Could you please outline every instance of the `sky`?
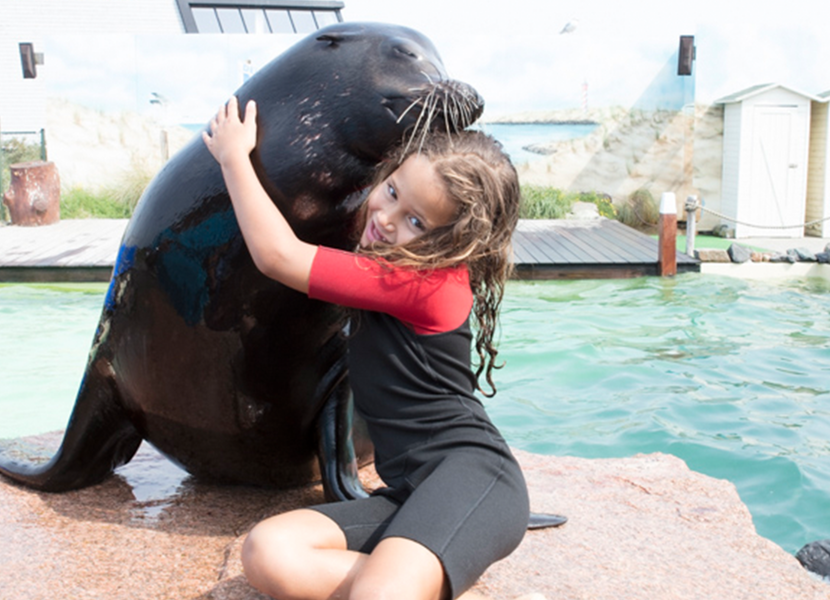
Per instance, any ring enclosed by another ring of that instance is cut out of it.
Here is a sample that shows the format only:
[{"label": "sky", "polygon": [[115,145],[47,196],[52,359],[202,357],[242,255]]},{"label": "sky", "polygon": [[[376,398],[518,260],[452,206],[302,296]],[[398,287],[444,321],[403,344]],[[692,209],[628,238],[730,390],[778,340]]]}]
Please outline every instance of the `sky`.
[{"label": "sky", "polygon": [[[690,99],[705,103],[758,83],[777,82],[812,95],[830,90],[830,1],[790,0],[785,3],[766,0],[699,0],[691,4],[649,0],[624,3],[617,0],[513,0],[504,4],[467,0],[345,0],[345,21],[381,21],[409,26],[427,35],[436,45],[450,75],[473,85],[487,100],[485,118],[528,111],[616,105],[654,107]],[[54,35],[44,40],[47,63],[42,69],[49,93],[104,110],[154,111],[162,120],[180,123],[203,123],[242,82],[242,65],[248,60],[258,69],[298,39],[293,36],[251,35],[82,36]],[[697,52],[693,78],[675,76],[679,35],[694,35]],[[150,101],[154,92],[166,98],[164,111]],[[572,32],[561,33],[567,23],[576,24]]]}]

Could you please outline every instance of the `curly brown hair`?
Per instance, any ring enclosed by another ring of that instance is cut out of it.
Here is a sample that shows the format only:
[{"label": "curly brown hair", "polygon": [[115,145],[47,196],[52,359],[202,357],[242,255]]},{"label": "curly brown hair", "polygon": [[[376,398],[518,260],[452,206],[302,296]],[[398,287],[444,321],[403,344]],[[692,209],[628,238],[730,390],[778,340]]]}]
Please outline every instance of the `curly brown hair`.
[{"label": "curly brown hair", "polygon": [[455,133],[431,133],[417,143],[402,146],[380,165],[375,181],[375,186],[384,181],[411,155],[419,153],[429,159],[448,196],[456,205],[455,215],[449,224],[432,229],[406,244],[393,246],[376,243],[359,251],[401,267],[422,270],[442,269],[467,264],[474,298],[473,311],[476,329],[475,348],[479,358],[475,374],[477,381],[483,372],[491,392],[487,393],[478,385],[483,394],[490,397],[497,393],[492,374],[498,352],[494,340],[505,283],[512,269],[512,235],[518,221],[520,192],[516,170],[499,142],[481,131],[466,130]]}]

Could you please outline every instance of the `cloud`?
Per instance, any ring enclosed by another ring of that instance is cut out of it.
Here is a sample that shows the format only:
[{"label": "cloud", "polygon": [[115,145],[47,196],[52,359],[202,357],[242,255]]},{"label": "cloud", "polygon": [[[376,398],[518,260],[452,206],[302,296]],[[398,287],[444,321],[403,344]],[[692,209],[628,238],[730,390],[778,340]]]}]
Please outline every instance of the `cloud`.
[{"label": "cloud", "polygon": [[[474,85],[486,99],[488,116],[535,109],[575,108],[581,106],[583,84],[587,81],[589,105],[634,105],[647,90],[658,90],[655,81],[676,51],[680,34],[696,35],[695,89],[698,101],[707,102],[750,85],[774,80],[814,94],[830,89],[830,38],[824,30],[830,19],[830,3],[824,9],[807,0],[792,0],[787,13],[804,15],[803,20],[782,19],[776,11],[749,10],[755,5],[743,0],[728,4],[718,0],[702,0],[691,6],[668,5],[662,0],[643,0],[637,7],[604,0],[550,2],[546,0],[514,0],[508,7],[483,8],[479,0],[425,0],[415,3],[398,0],[349,0],[343,14],[347,20],[385,21],[410,26],[424,33],[435,43],[450,75]],[[50,92],[102,110],[150,110],[151,91],[168,97],[168,119],[181,122],[205,122],[220,104],[241,84],[241,64],[249,58],[258,69],[298,39],[294,36],[149,35],[137,36],[112,35],[52,36],[45,40],[46,63],[42,80]],[[559,35],[562,24],[578,17],[580,25],[571,34]],[[660,88],[668,95],[673,90],[669,81]]]},{"label": "cloud", "polygon": [[150,114],[154,109],[150,102],[152,92],[159,94],[167,99],[165,120],[176,123],[205,123],[215,111],[242,83],[242,64],[250,59],[255,68],[260,68],[298,40],[294,37],[281,35],[245,36],[201,35],[195,36],[171,34],[167,35],[50,35],[44,44],[48,68],[43,77],[48,95],[66,98],[76,103],[106,111],[127,110]]}]

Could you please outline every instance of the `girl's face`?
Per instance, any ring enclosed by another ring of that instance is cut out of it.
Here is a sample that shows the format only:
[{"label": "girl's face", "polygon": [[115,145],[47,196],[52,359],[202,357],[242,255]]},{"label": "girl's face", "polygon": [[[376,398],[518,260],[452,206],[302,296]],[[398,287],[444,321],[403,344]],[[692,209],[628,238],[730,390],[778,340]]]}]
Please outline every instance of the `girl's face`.
[{"label": "girl's face", "polygon": [[393,245],[402,245],[437,227],[448,224],[452,219],[456,205],[449,197],[430,160],[419,154],[414,154],[408,158],[386,179],[371,191],[367,200],[367,215],[365,227],[360,240],[360,247],[366,247],[375,242]]}]

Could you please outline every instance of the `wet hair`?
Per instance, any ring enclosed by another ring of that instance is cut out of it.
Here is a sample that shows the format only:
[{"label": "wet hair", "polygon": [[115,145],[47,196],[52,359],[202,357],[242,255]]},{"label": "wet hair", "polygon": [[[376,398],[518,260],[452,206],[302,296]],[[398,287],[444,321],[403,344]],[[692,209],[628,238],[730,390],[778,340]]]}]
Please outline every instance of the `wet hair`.
[{"label": "wet hair", "polygon": [[[512,269],[512,235],[518,221],[520,192],[516,170],[499,142],[481,131],[467,130],[455,133],[431,133],[417,143],[402,146],[380,165],[374,185],[382,183],[410,156],[419,153],[430,161],[449,198],[456,206],[455,214],[447,225],[434,228],[404,245],[392,246],[376,243],[359,251],[400,267],[427,270],[467,265],[474,301],[475,348],[479,358],[475,373],[479,388],[488,397],[497,393],[492,377],[498,352],[494,340],[505,283]],[[492,392],[486,393],[479,382],[482,372]]]}]

